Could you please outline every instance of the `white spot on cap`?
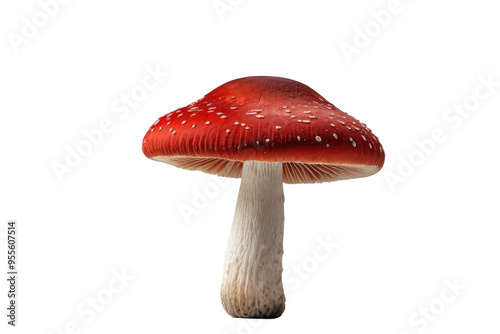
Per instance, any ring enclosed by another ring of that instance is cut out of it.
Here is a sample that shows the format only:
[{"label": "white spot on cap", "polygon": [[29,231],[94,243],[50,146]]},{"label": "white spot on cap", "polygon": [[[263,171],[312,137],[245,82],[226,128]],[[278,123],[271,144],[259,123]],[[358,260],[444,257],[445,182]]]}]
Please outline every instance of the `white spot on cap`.
[{"label": "white spot on cap", "polygon": [[188,121],[185,120],[180,123],[183,124],[184,124]]},{"label": "white spot on cap", "polygon": [[176,133],[175,129],[172,133],[172,135],[175,135]]},{"label": "white spot on cap", "polygon": [[159,118],[153,125],[153,126],[157,124],[160,120]]},{"label": "white spot on cap", "polygon": [[333,135],[335,139],[338,139],[338,137],[336,133],[333,134]]},{"label": "white spot on cap", "polygon": [[308,111],[303,111],[304,114],[308,114],[312,112],[310,110]]},{"label": "white spot on cap", "polygon": [[217,112],[216,115],[223,115],[223,112]]},{"label": "white spot on cap", "polygon": [[326,147],[329,147],[329,144],[326,144]]},{"label": "white spot on cap", "polygon": [[264,118],[264,115],[256,115],[256,117],[260,119]]},{"label": "white spot on cap", "polygon": [[266,139],[266,142],[270,142],[270,139]]},{"label": "white spot on cap", "polygon": [[291,111],[287,109],[287,110],[284,111],[287,113],[291,113]]},{"label": "white spot on cap", "polygon": [[171,128],[170,127],[169,132],[173,130],[173,128]]},{"label": "white spot on cap", "polygon": [[193,128],[195,128],[197,126],[193,124],[192,127]]},{"label": "white spot on cap", "polygon": [[234,122],[234,125],[238,125],[240,123],[238,122]]},{"label": "white spot on cap", "polygon": [[299,136],[297,136],[297,140],[300,141],[301,139],[301,137]]},{"label": "white spot on cap", "polygon": [[241,123],[241,126],[246,126],[246,123]]},{"label": "white spot on cap", "polygon": [[308,120],[303,120],[303,123],[309,123],[312,121]]},{"label": "white spot on cap", "polygon": [[166,125],[170,125],[171,121],[170,121],[166,123],[168,124]]},{"label": "white spot on cap", "polygon": [[332,122],[331,127],[335,127],[335,126]]},{"label": "white spot on cap", "polygon": [[372,145],[373,144],[369,143],[369,148],[372,149]]},{"label": "white spot on cap", "polygon": [[315,138],[317,142],[321,142],[322,140],[320,136],[316,136]]},{"label": "white spot on cap", "polygon": [[183,113],[181,113],[176,117],[180,118],[179,117],[183,116]]},{"label": "white spot on cap", "polygon": [[163,130],[162,129],[162,127],[159,127],[159,131]]},{"label": "white spot on cap", "polygon": [[249,130],[250,128],[249,127],[245,127],[245,130]]},{"label": "white spot on cap", "polygon": [[205,124],[208,124],[206,125],[210,124],[210,121],[206,121]]},{"label": "white spot on cap", "polygon": [[226,133],[230,133],[230,130],[228,129],[226,129]]},{"label": "white spot on cap", "polygon": [[276,130],[281,130],[281,126],[275,126]]},{"label": "white spot on cap", "polygon": [[228,117],[226,115],[223,115],[219,117],[223,119],[226,118]]},{"label": "white spot on cap", "polygon": [[151,131],[152,133],[154,130],[154,128],[152,128]]},{"label": "white spot on cap", "polygon": [[256,144],[259,145],[259,141],[256,141]]},{"label": "white spot on cap", "polygon": [[232,110],[238,109],[238,107],[230,107],[230,109],[234,109]]}]

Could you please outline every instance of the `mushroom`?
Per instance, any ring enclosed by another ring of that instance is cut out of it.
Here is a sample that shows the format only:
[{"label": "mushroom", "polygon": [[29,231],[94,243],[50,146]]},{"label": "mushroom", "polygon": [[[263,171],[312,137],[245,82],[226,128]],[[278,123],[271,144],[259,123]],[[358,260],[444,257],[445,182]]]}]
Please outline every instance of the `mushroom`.
[{"label": "mushroom", "polygon": [[285,297],[282,282],[282,266],[284,219],[284,199],[283,184],[328,182],[369,176],[378,172],[383,166],[385,155],[379,140],[365,124],[343,112],[306,85],[289,79],[275,77],[258,76],[237,79],[223,84],[196,102],[167,114],[156,121],[145,135],[143,142],[143,152],[149,158],[185,169],[201,171],[226,177],[242,178],[226,252],[221,291],[222,304],[227,313],[234,317],[257,318],[275,318],[280,316],[285,308]]}]

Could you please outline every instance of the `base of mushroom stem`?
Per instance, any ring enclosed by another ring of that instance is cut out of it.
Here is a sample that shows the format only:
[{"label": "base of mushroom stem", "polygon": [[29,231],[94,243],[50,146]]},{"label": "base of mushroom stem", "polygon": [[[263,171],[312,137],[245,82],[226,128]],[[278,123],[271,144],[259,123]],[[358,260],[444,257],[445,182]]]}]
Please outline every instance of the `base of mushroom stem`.
[{"label": "base of mushroom stem", "polygon": [[284,219],[284,198],[282,176],[282,162],[268,162],[248,161],[243,164],[241,182],[234,218],[227,247],[221,291],[221,298],[223,306],[227,313],[233,317],[244,318],[277,318],[282,314],[285,308],[285,297],[282,282],[282,266]]},{"label": "base of mushroom stem", "polygon": [[231,317],[236,318],[259,319],[275,319],[280,317],[283,313],[285,309],[285,303],[277,305],[274,305],[271,307],[272,311],[262,310],[252,310],[251,313],[239,312],[233,312],[229,309],[225,308],[225,310]]}]

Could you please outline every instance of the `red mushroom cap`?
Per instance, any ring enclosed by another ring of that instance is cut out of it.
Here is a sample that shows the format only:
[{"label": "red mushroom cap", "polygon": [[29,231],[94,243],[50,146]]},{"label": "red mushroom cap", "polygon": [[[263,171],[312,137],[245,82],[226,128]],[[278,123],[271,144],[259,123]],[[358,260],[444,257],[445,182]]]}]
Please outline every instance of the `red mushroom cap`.
[{"label": "red mushroom cap", "polygon": [[283,182],[288,183],[310,183],[331,181],[369,176],[379,171],[384,164],[385,154],[377,137],[361,122],[338,109],[309,87],[294,80],[276,77],[257,76],[237,79],[221,85],[196,102],[167,114],[156,121],[144,137],[143,152],[149,158],[186,169],[197,170],[228,177],[240,177],[243,162],[252,160],[272,162],[283,162]]}]

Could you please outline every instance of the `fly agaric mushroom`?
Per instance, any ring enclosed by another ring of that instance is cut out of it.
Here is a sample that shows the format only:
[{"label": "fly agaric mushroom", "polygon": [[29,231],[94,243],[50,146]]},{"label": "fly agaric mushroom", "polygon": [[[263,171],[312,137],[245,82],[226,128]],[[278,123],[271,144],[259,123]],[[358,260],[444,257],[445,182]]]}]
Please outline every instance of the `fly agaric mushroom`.
[{"label": "fly agaric mushroom", "polygon": [[328,182],[369,176],[378,172],[383,166],[385,155],[378,138],[362,123],[337,108],[309,87],[296,81],[283,78],[261,76],[236,79],[220,86],[196,102],[167,114],[156,121],[145,135],[143,142],[143,152],[148,158],[190,170],[198,170],[226,177],[242,178],[232,226],[226,252],[221,291],[222,304],[228,314],[234,317],[259,318],[275,318],[281,315],[285,307],[285,298],[282,283],[282,265],[284,218],[284,202],[283,183],[307,183]]}]

